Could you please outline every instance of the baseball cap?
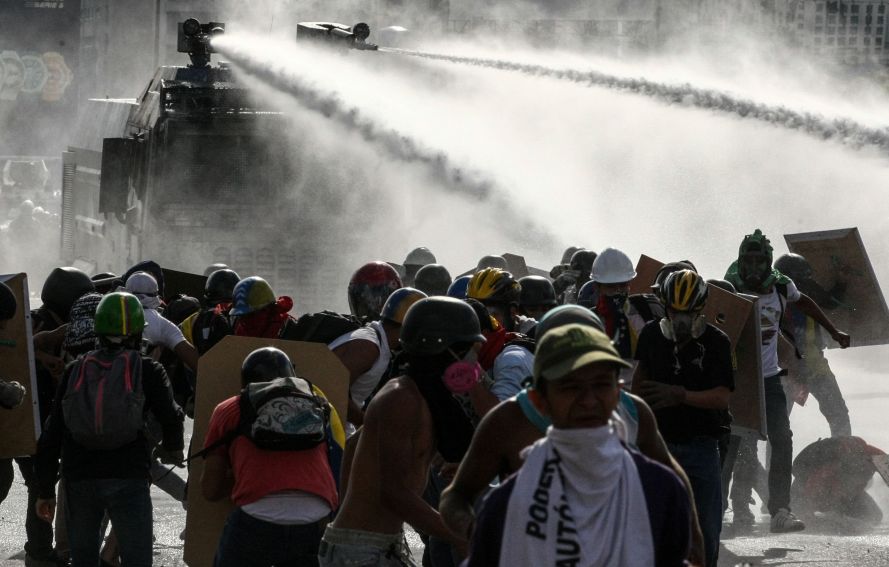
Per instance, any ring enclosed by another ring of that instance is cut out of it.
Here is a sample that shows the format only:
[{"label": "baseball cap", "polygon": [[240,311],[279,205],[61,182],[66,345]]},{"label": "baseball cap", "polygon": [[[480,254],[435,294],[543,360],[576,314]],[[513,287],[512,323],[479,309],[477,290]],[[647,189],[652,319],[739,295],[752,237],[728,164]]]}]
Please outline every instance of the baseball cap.
[{"label": "baseball cap", "polygon": [[557,380],[582,367],[597,362],[611,362],[620,366],[630,368],[630,364],[622,359],[606,334],[588,325],[574,323],[552,328],[541,337],[536,349],[534,365],[534,380],[536,384],[540,379]]}]

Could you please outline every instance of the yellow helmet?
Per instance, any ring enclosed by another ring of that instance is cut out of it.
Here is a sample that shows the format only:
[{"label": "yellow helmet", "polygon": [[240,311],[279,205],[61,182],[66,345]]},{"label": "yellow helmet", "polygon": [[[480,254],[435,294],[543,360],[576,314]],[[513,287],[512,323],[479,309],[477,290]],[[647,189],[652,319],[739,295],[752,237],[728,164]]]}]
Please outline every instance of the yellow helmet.
[{"label": "yellow helmet", "polygon": [[518,303],[521,291],[521,285],[515,280],[510,272],[497,268],[484,268],[473,275],[469,282],[466,295],[467,297],[483,302]]},{"label": "yellow helmet", "polygon": [[683,269],[670,274],[663,282],[660,289],[660,298],[668,309],[681,312],[698,311],[703,308],[708,296],[708,285],[699,274],[691,270]]}]

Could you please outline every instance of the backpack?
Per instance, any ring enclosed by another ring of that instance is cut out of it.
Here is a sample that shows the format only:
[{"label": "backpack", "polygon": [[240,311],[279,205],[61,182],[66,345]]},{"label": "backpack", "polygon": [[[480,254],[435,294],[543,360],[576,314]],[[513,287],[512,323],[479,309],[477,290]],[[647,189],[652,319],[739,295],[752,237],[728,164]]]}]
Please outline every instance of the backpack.
[{"label": "backpack", "polygon": [[647,294],[634,294],[627,297],[631,305],[646,323],[655,320],[659,320],[667,315],[666,314],[664,306],[660,301],[655,294],[645,293]]},{"label": "backpack", "polygon": [[65,424],[75,442],[90,450],[115,450],[137,440],[144,428],[144,407],[145,399],[142,384],[142,357],[138,351],[129,349],[116,351],[102,349],[85,354],[76,361],[72,369],[62,403],[62,408]]},{"label": "backpack", "polygon": [[196,316],[192,324],[192,338],[195,347],[199,354],[203,355],[225,337],[234,333],[232,326],[227,316],[217,312],[215,309],[209,309],[201,312]]},{"label": "backpack", "polygon": [[314,393],[313,385],[306,379],[295,377],[281,377],[271,381],[250,384],[243,388],[239,397],[240,416],[238,425],[212,444],[188,459],[204,456],[218,447],[229,444],[237,437],[243,435],[252,441],[259,449],[275,451],[296,451],[314,448],[326,440],[330,409],[327,401]]},{"label": "backpack", "polygon": [[351,315],[345,315],[326,310],[316,313],[305,314],[295,321],[287,321],[280,334],[280,338],[287,340],[312,342],[328,344],[341,336],[356,330],[363,326],[363,322],[358,318]]}]

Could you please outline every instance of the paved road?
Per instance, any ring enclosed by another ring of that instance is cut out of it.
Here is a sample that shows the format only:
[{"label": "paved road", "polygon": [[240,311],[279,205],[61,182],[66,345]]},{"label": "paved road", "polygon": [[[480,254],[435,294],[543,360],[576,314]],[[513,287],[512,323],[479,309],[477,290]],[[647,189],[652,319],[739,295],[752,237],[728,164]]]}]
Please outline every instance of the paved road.
[{"label": "paved road", "polygon": [[[785,565],[883,567],[889,566],[889,523],[885,522],[874,534],[863,536],[840,536],[817,533],[813,530],[789,535],[768,535],[766,524],[760,524],[751,535],[736,535],[725,531],[719,567],[729,567],[747,562],[753,565]],[[855,433],[881,448],[889,449],[885,426],[885,398],[889,393],[885,384],[884,366],[889,350],[888,346],[872,348],[871,357],[861,356],[868,349],[851,349],[845,352],[830,351],[831,363],[838,376],[842,377]],[[184,566],[182,561],[183,543],[178,537],[185,524],[185,512],[173,499],[156,489],[152,489],[155,506],[155,566],[160,567]],[[23,524],[26,501],[25,487],[18,475],[7,500],[0,505],[0,567],[24,565],[19,558],[25,538]],[[828,433],[826,424],[814,402],[803,408],[796,407],[791,416],[796,451]],[[889,488],[875,480],[872,493],[889,517]],[[412,533],[408,540],[416,556],[421,553],[422,545]],[[764,444],[760,444],[761,459],[764,459]]]},{"label": "paved road", "polygon": [[[758,524],[752,534],[735,537],[729,530],[725,534],[719,567],[728,567],[747,562],[753,565],[777,565],[804,564],[812,566],[829,566],[846,565],[860,567],[886,567],[889,563],[889,524],[883,524],[875,533],[865,536],[846,537],[805,532],[785,535],[771,535],[767,533],[767,524]],[[182,566],[183,543],[178,537],[184,528],[185,515],[180,505],[164,493],[153,489],[155,508],[155,565],[159,567]],[[21,551],[24,540],[23,519],[26,501],[25,487],[18,477],[9,497],[0,507],[0,567],[22,566]],[[418,556],[423,546],[412,533],[409,543]]]}]

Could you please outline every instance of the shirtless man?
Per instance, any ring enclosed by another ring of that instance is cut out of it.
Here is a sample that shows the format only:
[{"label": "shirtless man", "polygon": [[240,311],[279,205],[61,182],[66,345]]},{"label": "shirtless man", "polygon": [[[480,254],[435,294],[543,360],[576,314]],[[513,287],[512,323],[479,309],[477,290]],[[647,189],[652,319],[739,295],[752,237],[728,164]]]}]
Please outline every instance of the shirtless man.
[{"label": "shirtless man", "polygon": [[358,559],[364,564],[390,566],[413,565],[403,537],[403,523],[408,523],[417,530],[448,542],[464,555],[468,544],[465,534],[456,534],[446,527],[438,512],[422,499],[430,463],[438,451],[446,461],[458,462],[469,444],[473,430],[469,419],[441,380],[446,369],[454,363],[472,359],[482,338],[476,313],[464,302],[450,298],[434,297],[418,301],[407,311],[402,328],[401,341],[411,368],[406,375],[393,379],[373,398],[366,411],[363,429],[355,451],[348,487],[336,520],[326,530],[318,553],[321,566],[354,565]]}]

